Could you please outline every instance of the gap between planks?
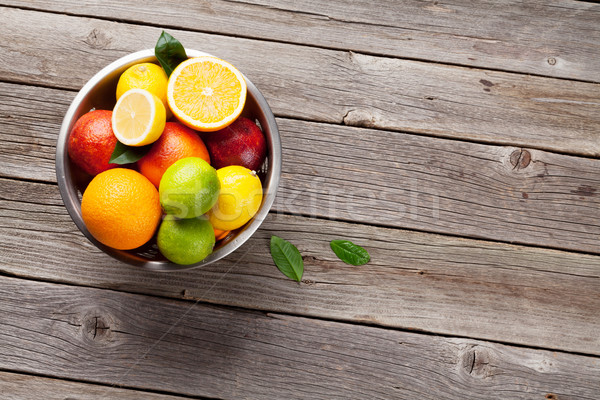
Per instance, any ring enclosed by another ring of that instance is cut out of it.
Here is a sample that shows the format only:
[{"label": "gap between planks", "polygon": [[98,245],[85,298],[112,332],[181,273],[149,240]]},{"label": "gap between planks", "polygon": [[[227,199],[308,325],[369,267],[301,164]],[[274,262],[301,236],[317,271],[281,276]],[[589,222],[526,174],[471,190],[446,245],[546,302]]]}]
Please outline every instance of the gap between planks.
[{"label": "gap between planks", "polygon": [[0,386],[2,390],[3,400],[41,399],[46,400],[110,400],[114,399],[125,400],[183,400],[187,399],[204,400],[220,400],[215,398],[191,396],[183,396],[179,394],[156,391],[147,391],[142,388],[138,388],[110,385],[94,382],[56,377],[52,375],[30,373],[26,371],[0,369]]}]

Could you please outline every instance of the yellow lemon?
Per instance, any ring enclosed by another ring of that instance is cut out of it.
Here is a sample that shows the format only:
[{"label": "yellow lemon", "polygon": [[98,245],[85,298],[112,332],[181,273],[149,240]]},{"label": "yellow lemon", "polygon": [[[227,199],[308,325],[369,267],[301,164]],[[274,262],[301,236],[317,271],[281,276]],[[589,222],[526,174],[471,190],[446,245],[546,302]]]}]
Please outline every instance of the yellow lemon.
[{"label": "yellow lemon", "polygon": [[212,56],[202,56],[189,59],[179,64],[169,77],[167,92],[168,105],[175,116],[184,124],[193,129],[204,131],[216,131],[229,125],[238,117],[244,108],[247,91],[247,85],[241,73],[230,63]]},{"label": "yellow lemon", "polygon": [[263,194],[261,182],[254,172],[242,166],[228,166],[217,170],[217,174],[221,188],[216,204],[212,208],[207,214],[210,222],[215,229],[226,231],[236,229],[244,225],[256,214],[260,207],[262,200]]},{"label": "yellow lemon", "polygon": [[162,133],[164,129],[166,121],[166,112],[163,104],[158,97],[147,91],[142,89],[130,89],[121,96],[114,107],[112,117],[112,124],[113,132],[119,141],[125,145],[134,146],[142,146],[152,143],[158,139]]},{"label": "yellow lemon", "polygon": [[167,119],[171,116],[167,101],[167,92],[168,78],[164,70],[158,65],[151,63],[141,63],[129,67],[120,77],[117,85],[116,94],[117,101],[125,92],[131,89],[143,89],[148,91],[158,97],[165,107],[167,114]]}]

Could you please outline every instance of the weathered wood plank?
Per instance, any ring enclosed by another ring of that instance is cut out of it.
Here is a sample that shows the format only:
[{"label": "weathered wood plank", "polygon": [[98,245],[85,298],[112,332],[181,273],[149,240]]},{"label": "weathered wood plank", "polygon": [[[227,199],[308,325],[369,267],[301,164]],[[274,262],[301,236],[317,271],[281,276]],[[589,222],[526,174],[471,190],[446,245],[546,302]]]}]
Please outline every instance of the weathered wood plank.
[{"label": "weathered wood plank", "polygon": [[501,392],[518,399],[540,399],[552,395],[561,399],[593,399],[600,389],[600,367],[598,358],[508,346],[465,339],[447,338],[296,317],[243,311],[110,291],[35,282],[3,277],[0,286],[0,309],[4,328],[0,332],[0,366],[54,376],[179,393],[231,399],[263,398],[314,399],[404,398],[467,399],[495,398]]},{"label": "weathered wood plank", "polygon": [[[173,34],[188,47],[204,50],[229,60],[240,68],[263,92],[277,115],[357,126],[367,126],[485,142],[516,145],[595,156],[600,155],[600,111],[600,85],[498,72],[371,56],[356,53],[174,30]],[[113,60],[132,51],[153,47],[160,32],[158,28],[8,8],[1,8],[3,22],[0,26],[0,36],[13,38],[2,43],[3,61],[0,65],[0,75],[6,80],[73,89],[79,89],[93,74]]]},{"label": "weathered wood plank", "polygon": [[87,400],[112,399],[135,400],[176,400],[189,399],[189,397],[173,396],[120,388],[60,380],[49,378],[5,372],[0,372],[0,388],[2,392],[2,400],[44,399],[45,400]]},{"label": "weathered wood plank", "polygon": [[75,96],[74,92],[3,83],[0,82],[0,175],[4,176],[51,181],[56,181],[55,164],[56,143],[63,118],[71,102]]},{"label": "weathered wood plank", "polygon": [[[599,82],[600,60],[600,5],[569,0],[478,2],[463,0],[427,2],[413,0],[400,2],[382,0],[369,2],[337,0],[324,1],[306,0],[290,2],[283,0],[234,1],[228,0],[205,2],[186,0],[175,3],[150,2],[141,7],[133,0],[99,4],[95,1],[63,0],[59,1],[29,0],[26,7],[65,13],[139,22],[253,38],[258,38],[390,56],[410,58],[584,80]],[[23,2],[15,0],[1,0],[1,4],[23,7]]]},{"label": "weathered wood plank", "polygon": [[282,173],[283,185],[274,209],[380,225],[409,228],[450,234],[598,253],[600,249],[600,160],[578,158],[536,150],[484,145],[413,136],[404,134],[288,120],[280,124],[286,146],[282,156],[288,166]]},{"label": "weathered wood plank", "polygon": [[[279,211],[458,235],[600,253],[600,160],[588,159],[531,150],[475,144],[382,131],[314,123],[278,118],[284,149],[284,158],[281,188],[273,209]],[[54,146],[61,120],[74,93],[5,83],[0,83],[0,129],[0,176],[54,181]]]},{"label": "weathered wood plank", "polygon": [[[600,355],[599,321],[600,299],[600,257],[587,255],[454,238],[361,225],[272,214],[249,242],[226,259],[198,270],[169,274],[149,272],[120,263],[99,252],[75,227],[63,206],[56,186],[52,185],[0,179],[0,272],[22,277],[70,283],[258,309],[463,336]],[[273,264],[269,252],[269,238],[273,234],[292,240],[305,257],[305,280],[299,284],[285,278]],[[365,247],[371,253],[371,263],[361,267],[348,266],[337,259],[329,247],[329,240],[347,238]]]}]

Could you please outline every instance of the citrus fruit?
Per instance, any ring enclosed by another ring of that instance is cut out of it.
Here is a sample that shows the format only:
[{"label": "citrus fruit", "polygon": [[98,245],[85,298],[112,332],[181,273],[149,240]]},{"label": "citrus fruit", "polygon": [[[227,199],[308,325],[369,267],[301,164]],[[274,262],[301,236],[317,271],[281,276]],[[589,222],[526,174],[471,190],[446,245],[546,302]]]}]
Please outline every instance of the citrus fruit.
[{"label": "citrus fruit", "polygon": [[203,159],[198,157],[188,157],[177,161],[166,170],[160,182],[159,189],[160,201],[163,208],[166,213],[179,218],[194,218],[203,215],[214,205],[217,200],[220,188],[219,180],[215,169]]},{"label": "citrus fruit", "polygon": [[214,230],[215,240],[218,241],[223,239],[228,236],[231,231],[226,231],[215,229]]},{"label": "citrus fruit", "polygon": [[192,218],[186,219],[178,219],[172,216],[168,215],[164,219],[160,226],[157,236],[157,244],[160,251],[166,258],[175,263],[185,265],[193,264],[201,261],[211,254],[215,243],[215,239],[212,226],[205,217]]},{"label": "citrus fruit", "polygon": [[109,161],[116,144],[117,139],[113,133],[111,119],[112,111],[104,110],[95,110],[87,113],[79,118],[73,127],[70,133],[68,145],[68,153],[71,159],[77,166],[90,175],[95,175],[116,166],[116,164],[110,164]]},{"label": "citrus fruit", "polygon": [[168,104],[173,113],[181,122],[190,127],[202,131],[213,131],[221,129],[233,122],[240,114],[244,107],[247,89],[246,83],[240,72],[229,63],[213,56],[202,56],[188,59],[178,65],[169,77],[167,93]]},{"label": "citrus fruit", "polygon": [[152,143],[159,138],[165,126],[166,120],[165,108],[159,98],[146,90],[142,89],[130,89],[121,96],[114,107],[112,117],[112,126],[114,134],[121,143],[131,146],[141,146]]},{"label": "citrus fruit", "polygon": [[217,170],[217,174],[221,188],[217,202],[213,208],[209,211],[208,216],[211,223],[215,229],[224,230],[233,230],[242,226],[250,220],[256,213],[260,207],[262,200],[262,186],[260,180],[253,171],[241,166],[229,166]]},{"label": "citrus fruit", "polygon": [[161,216],[161,209],[157,190],[143,175],[130,169],[114,168],[103,172],[94,177],[84,192],[81,204],[82,218],[88,230],[99,242],[119,250],[127,250],[137,248],[150,240],[159,224]]},{"label": "citrus fruit", "polygon": [[203,141],[195,131],[177,122],[167,122],[163,131],[159,138],[152,146],[148,153],[142,158],[138,162],[139,171],[145,176],[158,188],[161,179],[167,168],[180,159],[188,157],[198,157],[210,163],[210,158],[206,147]]},{"label": "citrus fruit", "polygon": [[151,63],[141,63],[132,66],[122,73],[117,84],[116,95],[117,100],[126,92],[131,89],[144,89],[157,96],[161,101],[169,114],[167,99],[167,92],[168,78],[164,70],[158,65]]},{"label": "citrus fruit", "polygon": [[252,170],[259,170],[265,159],[267,154],[267,147],[264,135],[259,127],[252,120],[242,117],[238,117],[233,123],[219,131],[205,135],[205,143],[209,151],[213,166],[217,169],[232,165],[240,165]]}]

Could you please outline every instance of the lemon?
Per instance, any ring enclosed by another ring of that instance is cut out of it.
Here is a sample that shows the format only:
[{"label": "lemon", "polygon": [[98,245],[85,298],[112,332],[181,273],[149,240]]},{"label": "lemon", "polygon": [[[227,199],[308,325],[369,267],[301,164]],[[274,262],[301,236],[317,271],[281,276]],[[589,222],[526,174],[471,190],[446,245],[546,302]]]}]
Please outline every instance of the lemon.
[{"label": "lemon", "polygon": [[148,91],[158,97],[165,107],[167,114],[167,120],[170,116],[170,112],[167,101],[167,94],[168,78],[164,70],[158,65],[151,63],[141,63],[129,67],[120,77],[117,85],[116,94],[117,101],[125,92],[131,89],[143,89]]},{"label": "lemon", "polygon": [[121,96],[113,109],[112,122],[113,133],[121,143],[131,146],[142,146],[152,143],[158,139],[162,133],[164,129],[166,121],[166,112],[163,104],[158,97],[143,89],[130,89]]},{"label": "lemon", "polygon": [[208,213],[209,220],[215,229],[224,230],[224,231],[237,229],[246,223],[256,214],[260,207],[263,194],[261,182],[254,172],[242,166],[228,166],[217,170],[217,174],[221,188],[217,202]]},{"label": "lemon", "polygon": [[205,217],[192,218],[188,219],[178,219],[173,216],[168,215],[164,219],[160,226],[157,236],[157,244],[160,251],[164,256],[172,262],[179,264],[186,265],[198,263],[211,254],[215,243],[215,238],[213,229],[211,225]]},{"label": "lemon", "polygon": [[160,180],[159,189],[160,202],[165,212],[178,218],[194,218],[205,214],[216,202],[219,194],[220,186],[216,170],[200,157],[187,157],[177,161],[167,169]]}]

